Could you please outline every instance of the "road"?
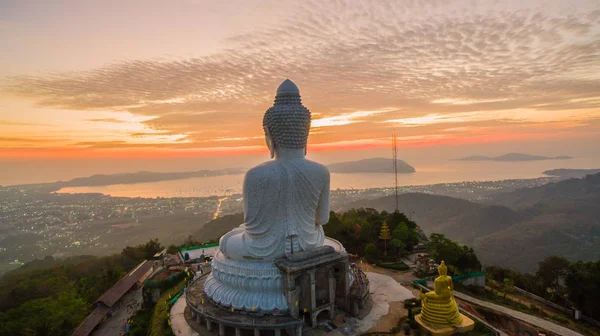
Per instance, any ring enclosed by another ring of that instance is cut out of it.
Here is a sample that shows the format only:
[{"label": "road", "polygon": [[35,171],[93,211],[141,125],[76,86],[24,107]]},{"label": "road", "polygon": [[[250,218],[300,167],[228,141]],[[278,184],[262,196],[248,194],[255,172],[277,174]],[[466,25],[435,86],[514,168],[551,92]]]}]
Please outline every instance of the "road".
[{"label": "road", "polygon": [[573,330],[561,326],[547,320],[511,309],[503,306],[478,299],[460,292],[454,291],[455,297],[468,302],[500,312],[535,326],[563,336],[585,336]]},{"label": "road", "polygon": [[217,207],[215,211],[213,216],[213,220],[217,218],[220,215],[222,202],[228,199],[231,196],[224,196],[226,197],[219,198],[218,201]]},{"label": "road", "polygon": [[199,336],[199,334],[190,327],[185,319],[184,315],[184,311],[186,306],[185,293],[179,297],[179,298],[173,306],[170,311],[171,325],[173,332],[176,336]]}]

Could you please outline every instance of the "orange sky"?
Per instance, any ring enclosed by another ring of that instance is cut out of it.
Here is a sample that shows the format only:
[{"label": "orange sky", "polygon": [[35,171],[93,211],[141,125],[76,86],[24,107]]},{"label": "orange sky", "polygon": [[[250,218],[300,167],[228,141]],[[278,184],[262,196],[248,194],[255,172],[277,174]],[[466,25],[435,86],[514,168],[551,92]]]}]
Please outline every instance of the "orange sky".
[{"label": "orange sky", "polygon": [[596,1],[480,2],[475,7],[464,1],[427,2],[405,1],[339,1],[335,2],[233,1],[221,4],[190,0],[186,1],[100,2],[60,1],[45,3],[22,1],[0,3],[0,159],[174,157],[232,155],[265,152],[261,122],[263,113],[272,103],[277,85],[288,77],[299,86],[304,104],[313,114],[309,151],[334,151],[389,147],[392,133],[398,134],[400,147],[443,147],[473,144],[509,144],[548,141],[547,152],[552,152],[552,141],[565,140],[585,144],[578,150],[595,155],[600,134],[600,10]]}]

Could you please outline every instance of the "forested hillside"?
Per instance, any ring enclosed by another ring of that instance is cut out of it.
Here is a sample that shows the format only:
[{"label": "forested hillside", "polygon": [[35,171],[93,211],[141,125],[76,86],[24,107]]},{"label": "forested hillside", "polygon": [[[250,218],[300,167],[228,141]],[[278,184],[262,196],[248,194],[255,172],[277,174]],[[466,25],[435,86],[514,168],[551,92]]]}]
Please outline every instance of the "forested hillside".
[{"label": "forested hillside", "polygon": [[87,315],[91,310],[93,302],[123,276],[142,261],[150,258],[163,248],[157,240],[152,240],[145,244],[134,247],[126,247],[120,254],[104,257],[84,257],[63,261],[47,258],[42,261],[36,261],[26,264],[23,268],[6,274],[0,278],[0,336],[29,335],[38,335],[55,336],[70,335],[73,330]]},{"label": "forested hillside", "polygon": [[[534,270],[538,262],[551,255],[558,255],[572,260],[593,261],[600,259],[600,174],[586,176],[582,179],[573,179],[496,195],[486,205],[455,198],[423,194],[403,194],[399,196],[399,209],[412,217],[426,233],[438,232],[463,243],[472,244],[483,263],[487,265],[499,265],[529,272]],[[395,207],[395,197],[390,196],[382,198],[355,202],[348,207],[370,207],[380,210],[392,211]]]}]

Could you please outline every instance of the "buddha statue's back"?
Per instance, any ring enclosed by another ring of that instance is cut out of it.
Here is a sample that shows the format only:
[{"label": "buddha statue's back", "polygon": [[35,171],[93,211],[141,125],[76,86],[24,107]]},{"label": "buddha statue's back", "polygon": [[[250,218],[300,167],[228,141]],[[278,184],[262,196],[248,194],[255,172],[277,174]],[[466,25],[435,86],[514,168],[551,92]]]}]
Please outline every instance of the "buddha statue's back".
[{"label": "buddha statue's back", "polygon": [[241,226],[221,237],[220,248],[226,257],[236,259],[272,260],[284,255],[322,246],[324,239],[324,234],[321,225],[326,224],[329,218],[329,173],[326,166],[304,159],[302,152],[286,151],[285,155],[280,156],[276,160],[262,164],[249,170],[244,181],[244,207],[245,221]]},{"label": "buddha statue's back", "polygon": [[339,252],[343,252],[343,246],[336,241],[325,237],[322,226],[329,221],[329,202],[330,174],[325,166],[305,159],[307,140],[310,128],[310,112],[301,103],[299,91],[295,84],[286,79],[278,88],[274,105],[267,110],[263,119],[263,127],[272,160],[250,169],[245,176],[243,188],[244,210],[244,223],[220,238],[219,250],[213,259],[212,270],[205,283],[205,292],[212,300],[221,305],[246,310],[259,310],[263,312],[280,313],[289,308],[283,294],[280,271],[274,264],[274,260],[287,254],[291,254],[319,247],[325,244],[333,247]]}]

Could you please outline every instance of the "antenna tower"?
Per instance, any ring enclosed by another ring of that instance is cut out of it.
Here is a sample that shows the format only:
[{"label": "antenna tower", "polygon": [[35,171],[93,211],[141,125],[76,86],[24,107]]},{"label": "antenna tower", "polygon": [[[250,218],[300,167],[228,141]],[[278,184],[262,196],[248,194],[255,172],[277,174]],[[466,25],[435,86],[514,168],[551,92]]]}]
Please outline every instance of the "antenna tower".
[{"label": "antenna tower", "polygon": [[397,155],[397,137],[395,133],[394,133],[392,137],[392,141],[393,161],[393,166],[395,178],[395,201],[396,205],[395,210],[398,211],[398,176]]}]

